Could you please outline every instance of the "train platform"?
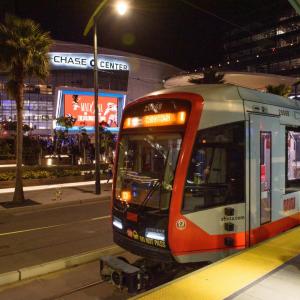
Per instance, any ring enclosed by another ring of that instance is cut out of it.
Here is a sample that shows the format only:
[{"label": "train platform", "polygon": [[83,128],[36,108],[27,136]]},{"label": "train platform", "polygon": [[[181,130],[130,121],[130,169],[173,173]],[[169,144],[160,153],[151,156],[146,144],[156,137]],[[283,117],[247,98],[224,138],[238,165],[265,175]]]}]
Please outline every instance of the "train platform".
[{"label": "train platform", "polygon": [[200,300],[210,300],[225,299],[246,300],[269,299],[300,300],[300,228],[299,226],[276,237],[261,243],[253,247],[201,269],[133,298],[146,300],[167,299],[175,300],[179,299]]}]

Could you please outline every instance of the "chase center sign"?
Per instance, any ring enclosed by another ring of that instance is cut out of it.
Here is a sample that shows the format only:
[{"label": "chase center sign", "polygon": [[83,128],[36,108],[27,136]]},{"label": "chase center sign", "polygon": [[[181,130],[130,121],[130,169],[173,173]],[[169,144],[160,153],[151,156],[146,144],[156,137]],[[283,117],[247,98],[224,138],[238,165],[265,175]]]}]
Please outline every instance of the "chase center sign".
[{"label": "chase center sign", "polygon": [[[94,59],[93,54],[85,53],[68,53],[50,52],[49,55],[51,69],[93,69],[94,65]],[[98,69],[107,70],[118,70],[129,71],[129,64],[126,62],[113,57],[109,55],[98,55]]]}]

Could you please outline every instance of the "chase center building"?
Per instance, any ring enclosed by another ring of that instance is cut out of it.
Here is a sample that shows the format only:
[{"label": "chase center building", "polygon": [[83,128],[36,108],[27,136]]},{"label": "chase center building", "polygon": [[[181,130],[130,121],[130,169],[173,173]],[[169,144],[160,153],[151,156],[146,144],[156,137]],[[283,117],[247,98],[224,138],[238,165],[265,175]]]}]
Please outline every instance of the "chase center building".
[{"label": "chase center building", "polygon": [[[93,69],[94,63],[92,46],[60,41],[55,41],[49,54],[50,62],[50,75],[45,83],[41,83],[34,79],[26,80],[24,103],[24,122],[34,129],[33,133],[43,135],[49,135],[56,126],[55,119],[60,116],[71,115],[77,119],[74,130],[84,127],[89,131],[94,129],[94,110]],[[124,105],[128,102],[149,92],[163,88],[163,80],[176,74],[182,70],[171,65],[149,58],[117,50],[99,48],[98,53],[99,111],[99,120],[108,122],[112,130],[117,130]],[[9,98],[5,91],[6,73],[0,72],[0,122],[7,121],[16,121],[16,106],[14,101]]]}]

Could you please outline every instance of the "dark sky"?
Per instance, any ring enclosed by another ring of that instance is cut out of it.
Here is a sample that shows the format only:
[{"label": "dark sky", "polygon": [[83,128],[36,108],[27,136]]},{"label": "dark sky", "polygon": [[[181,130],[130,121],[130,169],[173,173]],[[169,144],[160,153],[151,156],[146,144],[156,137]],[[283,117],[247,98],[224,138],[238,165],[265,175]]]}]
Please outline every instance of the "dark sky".
[{"label": "dark sky", "polygon": [[[104,47],[122,50],[158,59],[185,69],[190,70],[211,64],[216,64],[221,60],[223,36],[224,32],[260,19],[264,21],[272,19],[276,13],[289,7],[288,0],[131,0],[131,9],[128,15],[120,17],[113,13],[112,9],[108,8],[102,14],[99,24],[99,44]],[[44,30],[50,31],[52,38],[62,40],[88,44],[92,44],[92,35],[83,38],[83,31],[87,22],[100,0],[0,0],[0,7],[5,9],[0,14],[2,18],[5,12],[10,12],[22,17],[27,17],[38,21]]]}]

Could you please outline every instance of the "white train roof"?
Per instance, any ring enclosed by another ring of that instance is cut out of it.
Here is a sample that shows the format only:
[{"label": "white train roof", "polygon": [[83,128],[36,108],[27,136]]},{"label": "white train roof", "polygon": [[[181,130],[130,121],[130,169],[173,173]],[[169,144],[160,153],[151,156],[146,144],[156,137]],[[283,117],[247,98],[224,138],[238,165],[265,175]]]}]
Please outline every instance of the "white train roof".
[{"label": "white train roof", "polygon": [[202,96],[206,102],[212,99],[216,99],[225,101],[228,100],[242,100],[255,102],[270,105],[299,110],[300,108],[300,101],[284,97],[279,96],[274,94],[263,92],[234,85],[228,84],[201,84],[197,85],[193,85],[174,87],[154,92],[146,96],[154,95],[171,93],[180,92],[185,92],[198,94]]},{"label": "white train roof", "polygon": [[[247,72],[241,72],[229,71],[223,72],[219,71],[224,75],[223,79],[225,84],[226,83],[262,91],[265,91],[267,85],[275,85],[284,84],[290,86],[297,82],[300,78],[280,75],[263,73]],[[166,88],[177,86],[195,85],[189,81],[192,79],[201,79],[205,75],[201,72],[197,72],[195,73],[185,73],[170,77],[170,78],[165,81],[164,86]]]}]

